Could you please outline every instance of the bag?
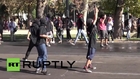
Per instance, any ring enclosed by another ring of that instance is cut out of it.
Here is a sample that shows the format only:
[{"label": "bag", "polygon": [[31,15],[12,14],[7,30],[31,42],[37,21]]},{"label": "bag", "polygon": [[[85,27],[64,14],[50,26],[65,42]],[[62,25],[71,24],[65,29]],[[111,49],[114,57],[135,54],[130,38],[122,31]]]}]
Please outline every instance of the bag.
[{"label": "bag", "polygon": [[18,31],[17,30],[16,26],[14,29],[14,32]]}]

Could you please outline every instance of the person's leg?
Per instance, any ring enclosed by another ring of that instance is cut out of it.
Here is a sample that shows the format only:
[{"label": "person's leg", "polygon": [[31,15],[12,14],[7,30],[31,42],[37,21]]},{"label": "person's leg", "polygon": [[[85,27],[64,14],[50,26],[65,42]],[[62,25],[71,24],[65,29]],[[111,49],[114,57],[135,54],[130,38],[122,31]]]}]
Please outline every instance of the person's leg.
[{"label": "person's leg", "polygon": [[86,32],[83,30],[81,30],[81,34],[84,36],[84,40],[85,38],[87,45],[89,43],[88,39],[86,35]]},{"label": "person's leg", "polygon": [[40,73],[41,72],[42,62],[43,58],[42,60],[42,54],[41,45],[38,45],[37,48],[38,53],[37,62],[36,66],[39,68],[36,69],[36,73]]},{"label": "person's leg", "polygon": [[77,35],[76,34],[76,39],[75,39],[74,43],[75,45],[78,39],[81,34],[81,31],[83,30],[79,29]]},{"label": "person's leg", "polygon": [[35,46],[31,40],[29,43],[29,44],[28,48],[26,52],[24,60],[28,59],[28,58],[33,47]]},{"label": "person's leg", "polygon": [[[45,74],[47,73],[46,65],[43,64],[47,64],[44,62],[47,61],[47,49],[45,44],[41,44],[40,47],[39,51],[40,50],[39,56],[40,55],[41,60],[42,64],[41,62],[42,69],[42,73]],[[38,61],[39,61],[39,60],[38,59]]]},{"label": "person's leg", "polygon": [[104,31],[105,37],[105,45],[108,45],[108,39],[109,37],[107,31],[106,30]]},{"label": "person's leg", "polygon": [[130,39],[130,30],[128,30],[127,33],[127,39]]},{"label": "person's leg", "polygon": [[0,36],[0,44],[1,46],[1,41],[2,37],[1,39],[1,33]]},{"label": "person's leg", "polygon": [[114,41],[114,34],[112,30],[111,29],[110,33],[112,41]]},{"label": "person's leg", "polygon": [[108,30],[107,33],[108,31],[108,38],[109,36],[108,41],[110,41],[111,32],[110,34],[110,32],[112,31]]},{"label": "person's leg", "polygon": [[12,41],[14,41],[14,35],[13,31],[10,31],[11,42]]},{"label": "person's leg", "polygon": [[100,46],[103,47],[104,46],[103,41],[104,43],[104,37],[105,39],[104,35],[103,30],[100,30],[100,39],[101,43]]},{"label": "person's leg", "polygon": [[92,60],[95,55],[95,48],[88,48],[88,50],[86,58],[87,60],[85,65],[84,68],[87,72],[93,72],[87,69],[90,67],[91,69]]}]

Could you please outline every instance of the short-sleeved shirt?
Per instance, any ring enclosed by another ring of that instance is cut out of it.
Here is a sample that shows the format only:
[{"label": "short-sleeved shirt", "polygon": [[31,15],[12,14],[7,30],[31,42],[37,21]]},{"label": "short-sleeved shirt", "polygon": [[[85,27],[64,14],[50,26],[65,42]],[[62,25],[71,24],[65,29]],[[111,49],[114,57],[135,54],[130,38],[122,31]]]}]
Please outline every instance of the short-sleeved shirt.
[{"label": "short-sleeved shirt", "polygon": [[30,38],[33,43],[34,44],[38,43],[37,42],[38,33],[39,27],[38,25],[34,23],[29,29],[30,33],[31,33]]},{"label": "short-sleeved shirt", "polygon": [[37,43],[38,45],[42,44],[46,44],[46,38],[40,37],[40,35],[46,35],[47,32],[45,26],[40,26],[39,31],[38,42]]},{"label": "short-sleeved shirt", "polygon": [[88,29],[87,27],[87,31],[89,34],[89,41],[88,48],[96,48],[96,37],[97,29],[96,25],[93,24],[91,20],[88,25],[87,23],[88,27],[87,25]]},{"label": "short-sleeved shirt", "polygon": [[100,19],[99,28],[101,30],[106,30],[106,26],[104,22],[103,24],[103,19]]}]

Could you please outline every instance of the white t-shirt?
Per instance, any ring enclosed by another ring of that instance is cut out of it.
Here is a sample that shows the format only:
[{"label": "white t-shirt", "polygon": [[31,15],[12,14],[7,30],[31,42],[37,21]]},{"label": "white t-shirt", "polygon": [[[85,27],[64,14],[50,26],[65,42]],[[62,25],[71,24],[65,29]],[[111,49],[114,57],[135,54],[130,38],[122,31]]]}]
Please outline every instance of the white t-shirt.
[{"label": "white t-shirt", "polygon": [[112,30],[113,28],[113,23],[114,22],[111,21],[107,22],[107,23],[106,27],[107,25],[107,30]]}]

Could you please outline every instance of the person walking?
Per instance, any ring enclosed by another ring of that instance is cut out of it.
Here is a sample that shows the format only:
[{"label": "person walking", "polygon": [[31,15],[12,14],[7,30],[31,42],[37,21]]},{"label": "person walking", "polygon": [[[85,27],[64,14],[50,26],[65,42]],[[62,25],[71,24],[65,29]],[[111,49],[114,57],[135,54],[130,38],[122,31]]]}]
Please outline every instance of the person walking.
[{"label": "person walking", "polygon": [[137,25],[137,38],[140,38],[140,18],[138,18]]},{"label": "person walking", "polygon": [[2,21],[1,19],[0,22],[0,46],[3,39],[3,25],[4,25]]},{"label": "person walking", "polygon": [[84,28],[85,25],[83,19],[82,20],[83,15],[82,14],[78,14],[77,26],[78,32],[76,36],[76,38],[74,42],[71,42],[72,45],[75,45],[77,41],[81,34],[83,35],[86,41],[86,45],[87,44],[89,43],[88,39],[86,35],[86,31],[85,33]]},{"label": "person walking", "polygon": [[13,19],[11,19],[9,25],[8,24],[10,32],[11,41],[14,41],[15,40],[15,36],[14,36],[16,25]]},{"label": "person walking", "polygon": [[36,48],[37,46],[36,42],[37,44],[37,38],[39,26],[40,24],[38,19],[36,19],[32,22],[30,22],[30,26],[27,37],[27,40],[29,40],[29,43],[28,48],[26,52],[25,57],[22,59],[25,61],[27,61],[28,58],[32,49],[35,45]]},{"label": "person walking", "polygon": [[86,72],[91,73],[92,71],[88,68],[91,68],[92,60],[95,54],[96,50],[96,42],[97,38],[96,40],[97,29],[96,25],[95,25],[97,20],[99,9],[98,11],[97,7],[95,7],[94,11],[95,15],[94,13],[94,19],[91,21],[87,23],[87,32],[89,36],[89,40],[88,49],[86,57],[87,60],[86,61],[84,68]]},{"label": "person walking", "polygon": [[70,33],[71,29],[73,26],[73,20],[72,22],[71,18],[67,17],[66,20],[66,26],[67,38],[70,43],[72,40],[71,34]]},{"label": "person walking", "polygon": [[39,68],[36,69],[36,73],[40,73],[41,70],[41,73],[45,74],[43,75],[47,74],[47,70],[46,65],[43,65],[43,62],[47,61],[47,56],[48,58],[47,52],[46,39],[50,37],[47,35],[46,24],[47,26],[46,22],[47,24],[46,19],[47,18],[41,18],[40,21],[40,25],[38,35],[39,33],[37,40],[37,49],[38,53],[37,62],[37,67]]},{"label": "person walking", "polygon": [[130,15],[128,20],[127,31],[127,40],[129,40],[131,38],[130,33],[131,33],[132,21],[132,16]]},{"label": "person walking", "polygon": [[64,30],[63,26],[63,22],[60,16],[59,15],[56,26],[57,30],[56,34],[58,39],[59,39],[58,43],[62,43],[63,37],[63,30]]}]

